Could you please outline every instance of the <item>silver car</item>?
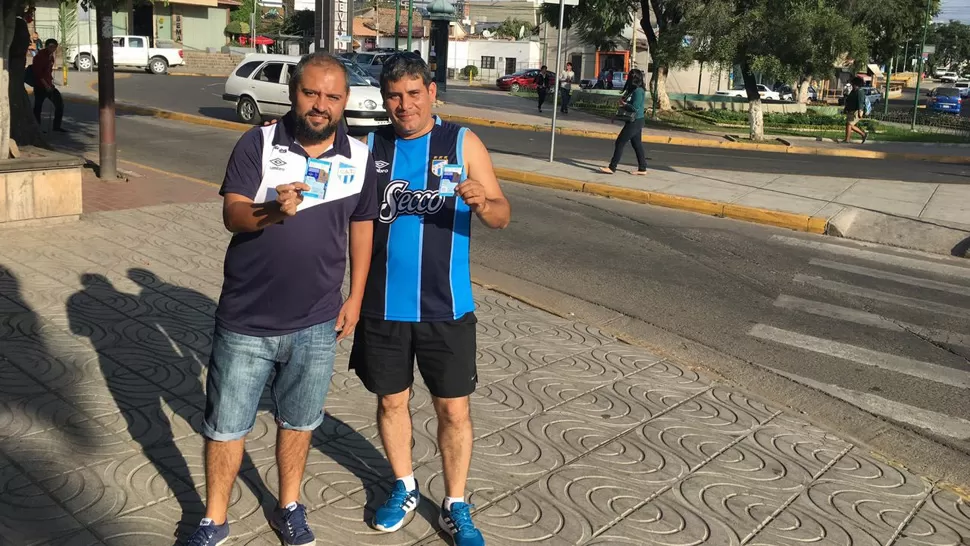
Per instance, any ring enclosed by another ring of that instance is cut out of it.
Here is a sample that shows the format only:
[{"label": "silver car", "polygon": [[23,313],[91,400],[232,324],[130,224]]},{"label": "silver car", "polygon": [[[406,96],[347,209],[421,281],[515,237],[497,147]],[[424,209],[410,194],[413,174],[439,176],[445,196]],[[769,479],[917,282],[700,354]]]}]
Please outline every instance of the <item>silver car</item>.
[{"label": "silver car", "polygon": [[[301,57],[287,55],[251,54],[240,63],[226,81],[223,99],[236,105],[237,116],[243,123],[254,124],[261,123],[264,117],[275,117],[285,115],[291,108],[288,83]],[[349,71],[351,91],[344,115],[350,134],[355,135],[365,134],[390,123],[379,89],[353,71]]]}]

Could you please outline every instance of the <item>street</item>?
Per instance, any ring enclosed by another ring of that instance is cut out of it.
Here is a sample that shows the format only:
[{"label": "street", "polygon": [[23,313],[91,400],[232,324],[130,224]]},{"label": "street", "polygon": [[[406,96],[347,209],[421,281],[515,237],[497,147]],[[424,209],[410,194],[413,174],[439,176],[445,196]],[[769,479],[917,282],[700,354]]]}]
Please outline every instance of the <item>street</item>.
[{"label": "street", "polygon": [[[963,262],[879,248],[866,249],[830,238],[796,235],[791,232],[720,219],[574,194],[509,184],[505,185],[514,209],[512,226],[503,232],[475,231],[473,262],[634,317],[728,355],[777,371],[797,381],[866,407],[870,411],[908,425],[970,454],[970,402],[965,395],[970,383],[970,340],[966,336],[970,314],[970,269]],[[237,132],[135,116],[120,116],[117,123],[120,156],[155,168],[218,183]],[[85,132],[63,143],[79,151],[96,150],[95,108],[72,105],[70,114]],[[883,162],[857,161],[868,166]]]},{"label": "street", "polygon": [[[650,164],[654,166],[713,168],[728,170],[825,176],[834,175],[867,179],[884,179],[952,184],[970,183],[970,166],[932,164],[891,160],[861,161],[851,158],[827,157],[823,160],[808,156],[726,150],[687,148],[676,146],[648,145],[647,152]],[[224,78],[188,77],[161,77],[140,73],[127,73],[115,81],[118,100],[164,109],[237,122],[233,105],[222,100]],[[548,133],[534,132],[479,126],[472,126],[475,131],[492,151],[516,154],[537,158],[548,158],[550,137]],[[561,161],[582,160],[608,163],[613,150],[613,142],[606,140],[559,135],[556,139],[556,157]],[[442,98],[466,104],[496,104],[488,95],[499,91],[471,90],[453,86]],[[506,96],[501,104],[514,104],[518,108],[531,109],[531,103],[525,100]],[[626,150],[623,165],[634,166],[632,150]],[[93,114],[76,105],[70,105],[68,111],[79,109],[83,120]],[[198,128],[186,128],[193,133]],[[217,149],[222,145],[213,141]],[[119,144],[124,142],[119,135]]]}]

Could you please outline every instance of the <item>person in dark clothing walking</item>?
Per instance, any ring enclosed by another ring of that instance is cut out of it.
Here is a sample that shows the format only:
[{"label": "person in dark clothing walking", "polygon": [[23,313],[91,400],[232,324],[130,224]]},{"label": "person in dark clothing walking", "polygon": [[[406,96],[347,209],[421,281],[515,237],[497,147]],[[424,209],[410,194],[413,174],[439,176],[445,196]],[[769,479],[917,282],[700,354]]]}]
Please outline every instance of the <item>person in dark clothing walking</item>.
[{"label": "person in dark clothing walking", "polygon": [[55,53],[58,47],[58,42],[54,39],[48,39],[45,43],[45,48],[37,54],[33,61],[32,67],[34,79],[34,95],[35,99],[34,106],[34,116],[40,124],[44,101],[50,99],[54,106],[55,110],[53,125],[53,130],[57,132],[64,132],[61,125],[64,111],[64,104],[61,94],[54,86],[52,72],[55,61]]},{"label": "person in dark clothing walking", "polygon": [[644,74],[640,69],[634,69],[629,72],[629,77],[625,86],[621,103],[623,109],[633,112],[633,119],[625,122],[615,142],[615,147],[613,156],[608,167],[601,167],[601,172],[608,174],[615,174],[625,146],[627,142],[631,143],[638,162],[638,170],[632,173],[640,176],[646,174],[646,160],[641,141],[645,115],[645,97]]},{"label": "person in dark clothing walking", "polygon": [[546,100],[550,84],[549,80],[550,76],[546,65],[543,65],[540,69],[539,73],[536,77],[536,88],[538,96],[538,109],[541,114],[542,111],[542,106]]},{"label": "person in dark clothing walking", "polygon": [[862,77],[857,76],[851,80],[851,90],[845,98],[844,105],[844,112],[847,117],[845,143],[850,142],[853,133],[859,134],[862,138],[862,143],[866,142],[869,134],[858,126],[858,125],[865,113],[866,107],[866,98],[861,89],[864,84]]}]

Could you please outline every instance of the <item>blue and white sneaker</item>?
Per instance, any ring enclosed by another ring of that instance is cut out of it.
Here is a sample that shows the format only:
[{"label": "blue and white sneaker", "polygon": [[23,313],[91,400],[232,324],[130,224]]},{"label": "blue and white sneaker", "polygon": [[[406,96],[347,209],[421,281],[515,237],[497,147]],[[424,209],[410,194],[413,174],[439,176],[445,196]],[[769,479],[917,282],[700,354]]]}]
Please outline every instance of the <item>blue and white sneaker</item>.
[{"label": "blue and white sneaker", "polygon": [[415,510],[419,502],[420,496],[417,486],[413,491],[408,491],[403,480],[397,480],[390,495],[383,505],[376,511],[373,524],[375,529],[386,532],[392,532],[400,529],[403,525],[407,514]]},{"label": "blue and white sneaker", "polygon": [[229,526],[228,521],[221,525],[215,525],[213,520],[205,517],[200,523],[198,528],[186,541],[186,546],[220,546],[227,542],[229,535]]},{"label": "blue and white sneaker", "polygon": [[485,541],[482,534],[475,526],[471,518],[470,510],[475,506],[461,502],[456,502],[452,504],[450,511],[442,507],[439,519],[439,524],[443,530],[447,532],[453,539],[455,546],[485,546]]},{"label": "blue and white sneaker", "polygon": [[270,521],[271,527],[279,533],[285,546],[315,546],[315,538],[308,525],[304,505],[292,502],[284,508],[275,510]]}]

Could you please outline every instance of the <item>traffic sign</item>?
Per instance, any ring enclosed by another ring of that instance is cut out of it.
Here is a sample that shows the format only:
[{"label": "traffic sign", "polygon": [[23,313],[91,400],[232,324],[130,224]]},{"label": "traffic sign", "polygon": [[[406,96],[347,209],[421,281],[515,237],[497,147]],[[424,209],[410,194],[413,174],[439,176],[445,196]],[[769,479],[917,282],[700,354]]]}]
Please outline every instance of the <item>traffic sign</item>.
[{"label": "traffic sign", "polygon": [[923,48],[923,53],[926,54],[932,54],[936,52],[936,46],[932,44],[925,44]]},{"label": "traffic sign", "polygon": [[[579,6],[579,0],[564,0],[562,3],[569,6]],[[557,4],[557,5],[561,3],[559,0],[543,0],[543,3],[552,4]]]}]

